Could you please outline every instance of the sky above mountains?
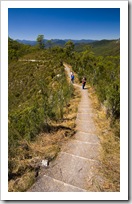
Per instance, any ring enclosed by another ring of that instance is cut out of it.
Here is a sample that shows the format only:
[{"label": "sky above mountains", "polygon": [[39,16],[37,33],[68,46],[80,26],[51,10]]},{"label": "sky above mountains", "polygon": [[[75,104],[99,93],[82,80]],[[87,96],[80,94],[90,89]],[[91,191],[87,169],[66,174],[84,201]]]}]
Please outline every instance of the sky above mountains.
[{"label": "sky above mountains", "polygon": [[45,39],[76,39],[74,40],[87,39],[99,40],[106,39],[116,39],[120,38],[120,9],[116,8],[8,8],[8,35],[13,39],[17,39],[24,40],[22,39],[31,40],[35,40],[39,34],[43,34]]}]

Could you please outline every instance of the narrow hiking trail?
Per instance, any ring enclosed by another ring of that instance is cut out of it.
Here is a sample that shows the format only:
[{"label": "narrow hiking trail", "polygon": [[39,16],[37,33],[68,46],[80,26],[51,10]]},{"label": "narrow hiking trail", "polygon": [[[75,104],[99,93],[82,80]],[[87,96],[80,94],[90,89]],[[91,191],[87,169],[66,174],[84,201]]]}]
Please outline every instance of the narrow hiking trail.
[{"label": "narrow hiking trail", "polygon": [[[96,192],[101,191],[99,186],[104,180],[99,176],[98,171],[98,167],[100,166],[99,157],[99,153],[101,145],[97,135],[96,134],[96,128],[94,124],[92,108],[87,89],[82,90],[81,86],[74,84],[80,90],[81,94],[81,99],[78,107],[78,111],[76,121],[76,134],[63,145],[61,150],[58,156],[55,160],[51,162],[47,168],[43,168],[41,174],[36,182],[27,192]],[[70,68],[65,65],[65,69],[69,77],[70,75]]]}]

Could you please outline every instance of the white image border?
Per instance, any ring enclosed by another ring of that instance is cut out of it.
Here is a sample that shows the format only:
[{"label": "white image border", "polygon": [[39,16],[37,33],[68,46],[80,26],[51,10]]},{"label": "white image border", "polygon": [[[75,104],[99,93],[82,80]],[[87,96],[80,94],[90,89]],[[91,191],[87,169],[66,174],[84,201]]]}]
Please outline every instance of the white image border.
[{"label": "white image border", "polygon": [[[128,1],[1,1],[1,200],[128,200]],[[84,192],[76,193],[60,192],[62,193],[54,192],[34,192],[36,193],[28,192],[8,192],[8,8],[120,8],[120,86],[120,106],[121,110],[120,131],[120,180],[120,192]]]}]

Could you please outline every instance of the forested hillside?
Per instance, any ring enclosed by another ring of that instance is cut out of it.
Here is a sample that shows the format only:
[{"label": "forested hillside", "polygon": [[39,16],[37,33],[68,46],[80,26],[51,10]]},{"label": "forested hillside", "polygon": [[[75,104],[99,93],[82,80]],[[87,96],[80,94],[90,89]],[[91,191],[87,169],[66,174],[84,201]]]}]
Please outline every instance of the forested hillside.
[{"label": "forested hillside", "polygon": [[[105,41],[99,42],[94,42],[89,45],[76,45],[71,41],[66,42],[63,48],[58,46],[44,48],[40,48],[39,45],[32,46],[21,44],[9,38],[8,41],[8,55],[9,59],[8,76],[8,99],[9,105],[8,109],[9,143],[9,180],[15,179],[26,172],[30,165],[27,165],[24,169],[16,167],[18,164],[18,158],[21,153],[19,147],[25,148],[29,148],[29,146],[25,146],[27,142],[34,141],[39,133],[44,132],[50,132],[54,122],[64,121],[64,115],[69,106],[70,100],[74,99],[74,90],[73,85],[68,83],[63,64],[64,62],[70,64],[73,70],[78,76],[80,83],[84,75],[87,79],[87,84],[93,88],[101,104],[105,107],[107,116],[111,121],[111,127],[116,130],[114,135],[119,138],[120,126],[120,58],[119,54],[120,52],[119,41],[113,41],[109,42]],[[31,155],[27,155],[27,150],[23,150],[26,152],[25,158],[30,159]],[[21,142],[26,141],[23,146]]]},{"label": "forested hillside", "polygon": [[[95,53],[96,56],[115,56],[120,55],[120,39],[114,40],[99,40],[101,41],[93,40],[66,40],[52,39],[50,40],[44,40],[45,46],[45,48],[52,48],[56,46],[58,46],[64,48],[65,44],[69,41],[72,41],[74,43],[75,47],[75,51],[80,52],[87,50],[88,48]],[[34,46],[37,45],[37,41],[18,40],[17,40],[16,43],[18,42],[26,45],[30,45]]]},{"label": "forested hillside", "polygon": [[87,50],[88,48],[92,51],[93,51],[96,56],[115,56],[120,55],[120,40],[100,40],[102,41],[97,41],[90,43],[85,44],[87,43],[80,44],[82,43],[76,44],[75,45],[75,50],[79,52],[81,52]]},{"label": "forested hillside", "polygon": [[[50,40],[44,39],[45,47],[47,48],[57,46],[64,47],[65,43],[69,41],[73,41],[72,42],[77,44],[84,43],[85,43],[85,44],[94,42],[96,40],[82,40],[84,39],[80,40],[73,40],[67,39],[63,40],[57,39],[52,39]],[[37,41],[23,40],[21,40],[17,39],[16,41],[23,44],[27,45],[31,45],[33,46],[37,44]]]}]

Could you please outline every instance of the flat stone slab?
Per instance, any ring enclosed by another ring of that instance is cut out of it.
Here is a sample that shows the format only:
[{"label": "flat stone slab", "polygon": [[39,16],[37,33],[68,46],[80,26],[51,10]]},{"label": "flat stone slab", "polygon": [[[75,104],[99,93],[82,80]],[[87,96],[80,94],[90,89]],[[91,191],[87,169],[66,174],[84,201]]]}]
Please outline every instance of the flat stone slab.
[{"label": "flat stone slab", "polygon": [[44,175],[35,183],[36,184],[32,186],[28,191],[29,192],[86,192],[86,190],[79,188],[75,186],[73,186],[69,184],[65,183],[61,181],[45,175]]},{"label": "flat stone slab", "polygon": [[84,132],[92,133],[96,133],[96,129],[93,123],[88,121],[83,122],[85,121],[80,121],[78,122],[77,123],[76,130]]},{"label": "flat stone slab", "polygon": [[99,144],[97,143],[91,143],[89,140],[89,142],[77,140],[73,140],[73,138],[67,145],[62,148],[62,152],[66,152],[67,153],[72,154],[78,157],[84,157],[86,159],[90,159],[97,160],[99,155]]},{"label": "flat stone slab", "polygon": [[44,174],[49,177],[53,178],[60,181],[71,185],[82,189],[89,190],[88,188],[91,188],[92,182],[90,182],[90,180],[92,181],[94,177],[94,168],[96,169],[99,163],[98,161],[89,160],[80,158],[73,155],[73,156],[64,152],[62,152],[58,157],[58,159],[52,163],[52,164],[49,169],[44,171]]},{"label": "flat stone slab", "polygon": [[82,132],[80,131],[79,131],[75,134],[74,139],[75,139],[86,142],[93,143],[99,143],[100,145],[99,141],[100,142],[99,138],[94,134]]},{"label": "flat stone slab", "polygon": [[93,114],[94,113],[78,113],[77,115],[77,119],[82,120],[89,120],[89,118],[92,118]]},{"label": "flat stone slab", "polygon": [[94,127],[96,126],[94,125],[92,117],[91,117],[89,113],[89,117],[85,118],[84,120],[83,115],[83,113],[80,119],[78,116],[76,119],[76,124],[77,126],[81,124],[82,125],[86,125],[84,126],[90,125]]},{"label": "flat stone slab", "polygon": [[89,101],[87,97],[86,99],[82,99],[82,101],[80,101],[79,105],[91,105],[91,101],[90,100]]},{"label": "flat stone slab", "polygon": [[78,113],[93,113],[92,110],[92,108],[86,108],[88,109],[82,108],[78,108]]},{"label": "flat stone slab", "polygon": [[92,108],[88,105],[81,105],[77,107],[79,108],[77,109],[87,109],[85,110]]}]

